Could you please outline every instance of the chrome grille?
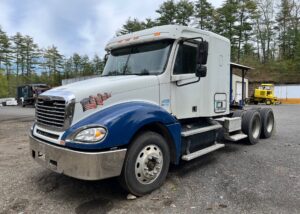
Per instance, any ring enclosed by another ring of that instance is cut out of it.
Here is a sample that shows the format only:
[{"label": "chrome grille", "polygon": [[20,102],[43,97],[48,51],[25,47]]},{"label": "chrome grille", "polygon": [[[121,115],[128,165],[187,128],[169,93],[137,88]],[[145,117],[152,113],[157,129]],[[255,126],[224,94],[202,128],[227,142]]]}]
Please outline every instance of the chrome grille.
[{"label": "chrome grille", "polygon": [[61,130],[65,129],[69,127],[72,121],[74,110],[74,102],[70,102],[66,101],[63,97],[40,96],[37,101],[36,106],[36,121],[39,125],[43,126],[50,127],[56,130]]}]

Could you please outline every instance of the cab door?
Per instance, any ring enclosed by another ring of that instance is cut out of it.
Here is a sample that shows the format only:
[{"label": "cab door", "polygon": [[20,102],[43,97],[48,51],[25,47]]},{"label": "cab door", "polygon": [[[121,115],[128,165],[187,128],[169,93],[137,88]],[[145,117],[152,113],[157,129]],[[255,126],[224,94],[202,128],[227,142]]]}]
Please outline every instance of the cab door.
[{"label": "cab door", "polygon": [[199,100],[200,82],[200,78],[196,77],[197,57],[197,44],[190,42],[178,42],[177,49],[175,59],[173,66],[171,77],[171,103],[172,113],[179,119],[197,117],[200,99]]}]

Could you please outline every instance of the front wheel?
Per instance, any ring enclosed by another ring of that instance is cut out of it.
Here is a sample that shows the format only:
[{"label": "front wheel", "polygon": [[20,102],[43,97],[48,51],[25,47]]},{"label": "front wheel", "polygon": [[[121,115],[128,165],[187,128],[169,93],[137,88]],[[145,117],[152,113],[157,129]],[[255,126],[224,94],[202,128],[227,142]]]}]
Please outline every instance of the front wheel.
[{"label": "front wheel", "polygon": [[170,160],[170,152],[167,143],[163,137],[157,133],[148,131],[141,134],[132,142],[128,150],[124,164],[121,177],[121,182],[124,187],[131,193],[137,196],[141,196],[147,194],[160,187],[164,182],[168,172]]}]

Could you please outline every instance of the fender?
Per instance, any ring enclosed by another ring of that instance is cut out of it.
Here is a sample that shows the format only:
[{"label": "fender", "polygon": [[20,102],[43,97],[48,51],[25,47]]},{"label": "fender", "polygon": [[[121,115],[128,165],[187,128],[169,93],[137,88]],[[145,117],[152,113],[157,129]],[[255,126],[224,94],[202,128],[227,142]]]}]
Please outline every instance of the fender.
[{"label": "fender", "polygon": [[84,126],[92,124],[99,125],[105,127],[108,131],[106,138],[102,141],[97,143],[89,144],[66,142],[66,147],[83,150],[94,150],[108,149],[116,147],[121,147],[129,144],[135,133],[143,126],[156,122],[163,124],[168,130],[173,139],[173,143],[175,144],[177,160],[179,156],[181,148],[181,127],[175,117],[159,106],[149,103],[137,101],[132,102],[128,102],[114,105],[105,109],[99,111],[78,122],[67,130],[62,137],[62,140],[66,140],[68,136],[75,132],[78,129]]}]

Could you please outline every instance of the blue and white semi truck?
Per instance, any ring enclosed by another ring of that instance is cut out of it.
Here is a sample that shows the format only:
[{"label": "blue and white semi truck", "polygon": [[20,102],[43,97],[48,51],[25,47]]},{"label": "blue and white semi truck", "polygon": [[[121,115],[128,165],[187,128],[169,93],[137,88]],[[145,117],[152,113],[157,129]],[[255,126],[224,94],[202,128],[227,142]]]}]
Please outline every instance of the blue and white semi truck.
[{"label": "blue and white semi truck", "polygon": [[86,180],[97,180],[119,176],[121,183],[130,193],[139,196],[149,193],[162,185],[166,177],[170,164],[177,164],[181,161],[189,161],[200,156],[224,147],[223,140],[238,141],[243,139],[253,145],[262,137],[266,138],[272,135],[274,127],[274,115],[270,108],[233,111],[230,107],[230,43],[228,39],[210,32],[183,26],[170,25],[157,27],[114,38],[105,46],[108,53],[107,61],[101,77],[78,82],[53,89],[45,92],[40,95],[36,104],[36,118],[30,133],[30,154],[34,160],[48,169],[76,178]]}]

